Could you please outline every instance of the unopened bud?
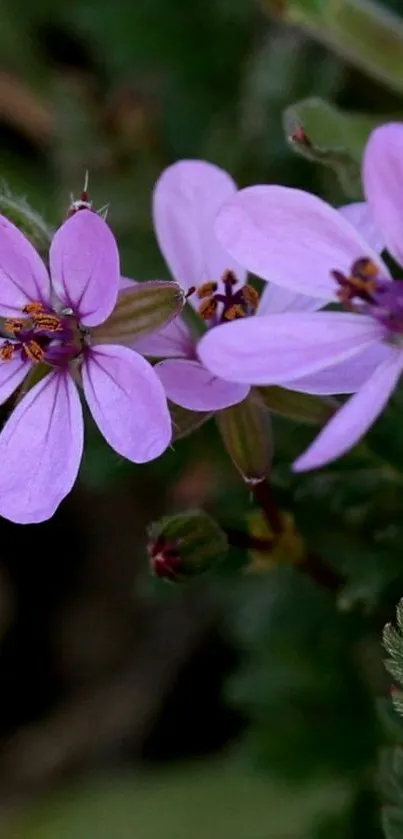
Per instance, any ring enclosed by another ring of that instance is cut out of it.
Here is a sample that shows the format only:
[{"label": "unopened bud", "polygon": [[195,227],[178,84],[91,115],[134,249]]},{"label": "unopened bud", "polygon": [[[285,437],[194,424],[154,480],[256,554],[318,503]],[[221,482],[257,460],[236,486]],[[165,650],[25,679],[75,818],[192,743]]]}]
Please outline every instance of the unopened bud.
[{"label": "unopened bud", "polygon": [[250,392],[242,402],[220,411],[215,415],[220,434],[226,449],[234,464],[241,474],[246,483],[252,485],[260,482],[269,474],[271,465],[273,452],[270,414],[266,406],[257,393]]},{"label": "unopened bud", "polygon": [[92,337],[99,343],[116,343],[129,345],[139,338],[160,329],[181,313],[185,300],[183,291],[178,284],[172,281],[164,281],[152,280],[139,283],[132,283],[132,287],[123,288],[120,292],[115,308],[108,319],[102,324],[91,331]]},{"label": "unopened bud", "polygon": [[335,398],[327,396],[321,396],[308,394],[290,390],[277,386],[269,386],[267,387],[260,387],[258,390],[260,397],[271,412],[287,418],[308,424],[317,425],[323,425],[328,422],[340,405]]},{"label": "unopened bud", "polygon": [[179,514],[175,516],[168,516],[153,524],[149,532],[148,553],[150,561],[151,569],[157,577],[170,581],[179,582],[201,574],[210,569],[220,561],[228,550],[227,537],[214,520],[201,510],[195,510]]}]

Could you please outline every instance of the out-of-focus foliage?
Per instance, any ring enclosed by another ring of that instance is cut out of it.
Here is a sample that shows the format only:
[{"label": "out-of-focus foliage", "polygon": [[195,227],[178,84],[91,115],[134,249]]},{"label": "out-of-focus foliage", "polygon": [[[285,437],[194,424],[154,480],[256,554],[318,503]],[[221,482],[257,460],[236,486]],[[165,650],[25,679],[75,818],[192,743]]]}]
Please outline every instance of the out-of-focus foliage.
[{"label": "out-of-focus foliage", "polygon": [[63,839],[67,835],[74,837],[84,835],[89,839],[130,839],[134,834],[140,839],[179,839],[230,836],[236,839],[257,839],[286,835],[293,838],[309,826],[317,816],[331,815],[346,800],[342,785],[322,785],[314,794],[309,790],[295,792],[292,807],[288,805],[288,794],[286,790],[238,767],[232,768],[227,761],[210,765],[191,765],[180,771],[158,772],[143,779],[125,776],[87,786],[80,790],[73,788],[62,797],[55,795],[19,828],[19,839]]},{"label": "out-of-focus foliage", "polygon": [[381,775],[382,789],[385,803],[382,814],[383,828],[388,839],[395,839],[400,836],[403,826],[403,763],[402,759],[403,723],[402,719],[403,711],[402,693],[403,681],[403,602],[401,599],[396,610],[397,629],[390,622],[385,626],[383,634],[383,642],[389,658],[384,662],[394,681],[391,693],[391,699],[386,706],[389,716],[385,718],[390,739],[394,741],[393,746],[383,750],[381,766]]}]

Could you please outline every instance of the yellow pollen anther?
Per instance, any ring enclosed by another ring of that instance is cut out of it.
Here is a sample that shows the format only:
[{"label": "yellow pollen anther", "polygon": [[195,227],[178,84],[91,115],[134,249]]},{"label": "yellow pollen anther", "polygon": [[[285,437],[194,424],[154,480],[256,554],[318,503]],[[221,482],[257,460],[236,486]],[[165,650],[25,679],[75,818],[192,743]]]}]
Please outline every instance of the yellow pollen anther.
[{"label": "yellow pollen anther", "polygon": [[225,311],[224,316],[226,320],[232,321],[246,316],[246,313],[243,308],[240,304],[234,304]]},{"label": "yellow pollen anther", "polygon": [[35,314],[32,316],[32,320],[35,327],[42,330],[50,332],[54,332],[58,331],[62,328],[62,324],[58,316],[52,314],[42,313],[40,314]]},{"label": "yellow pollen anther", "polygon": [[208,320],[214,316],[217,310],[217,302],[214,298],[210,298],[202,301],[200,305],[199,310],[200,315],[204,320]]},{"label": "yellow pollen anther", "polygon": [[257,290],[251,285],[247,284],[242,288],[242,294],[243,298],[248,305],[254,310],[257,308],[259,301],[259,294]]},{"label": "yellow pollen anther", "polygon": [[31,340],[23,344],[24,351],[28,359],[34,364],[38,364],[44,360],[45,354],[43,349],[37,341]]},{"label": "yellow pollen anther", "polygon": [[44,311],[44,307],[42,303],[38,302],[30,302],[23,307],[23,311],[24,313],[32,315],[39,314]]},{"label": "yellow pollen anther", "polygon": [[25,324],[23,319],[14,318],[10,318],[5,320],[4,325],[5,330],[11,334],[14,335],[23,329]]},{"label": "yellow pollen anther", "polygon": [[198,297],[201,299],[210,298],[217,290],[217,282],[211,281],[203,284],[196,289]]},{"label": "yellow pollen anther", "polygon": [[5,343],[1,346],[0,351],[0,359],[3,361],[9,361],[13,358],[14,352],[14,346],[10,341],[5,341]]},{"label": "yellow pollen anther", "polygon": [[365,257],[360,259],[356,260],[352,268],[352,274],[354,277],[358,277],[371,279],[376,277],[379,273],[378,266],[370,259]]}]

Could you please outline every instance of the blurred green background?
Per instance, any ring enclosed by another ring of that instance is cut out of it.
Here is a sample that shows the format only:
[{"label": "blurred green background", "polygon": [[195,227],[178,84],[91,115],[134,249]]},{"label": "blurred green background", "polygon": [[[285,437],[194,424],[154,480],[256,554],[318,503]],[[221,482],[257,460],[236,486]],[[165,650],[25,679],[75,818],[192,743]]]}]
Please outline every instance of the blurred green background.
[{"label": "blurred green background", "polygon": [[[378,751],[384,741],[376,701],[389,687],[382,665],[380,629],[403,590],[402,444],[398,434],[402,397],[399,393],[369,439],[369,445],[324,472],[298,479],[289,473],[289,462],[312,437],[314,429],[275,417],[274,487],[279,504],[292,511],[308,543],[347,578],[347,585],[337,600],[288,566],[260,574],[237,572],[247,557],[234,553],[222,572],[181,587],[157,585],[148,574],[145,528],[162,513],[202,506],[227,525],[246,523],[252,507],[248,493],[220,446],[213,422],[179,443],[157,463],[137,468],[120,460],[89,426],[87,449],[78,485],[50,523],[22,528],[0,520],[0,827],[8,839],[186,839],[301,839],[305,837],[369,837],[379,836]],[[78,198],[87,168],[94,207],[110,204],[108,219],[120,243],[124,275],[142,279],[167,276],[153,233],[150,212],[152,187],[163,167],[183,157],[204,158],[225,167],[240,183],[278,182],[310,189],[336,204],[344,203],[352,181],[337,177],[338,167],[320,167],[292,152],[283,125],[284,110],[305,97],[327,98],[349,114],[358,111],[379,121],[403,112],[402,91],[322,43],[320,24],[312,40],[309,29],[288,22],[287,3],[261,3],[250,0],[51,0],[0,0],[0,174],[9,189],[25,198],[53,226],[64,218],[72,192]],[[341,153],[336,136],[314,111],[314,129]],[[322,0],[298,4],[318,15]],[[354,147],[349,154],[358,172],[359,155]]]}]

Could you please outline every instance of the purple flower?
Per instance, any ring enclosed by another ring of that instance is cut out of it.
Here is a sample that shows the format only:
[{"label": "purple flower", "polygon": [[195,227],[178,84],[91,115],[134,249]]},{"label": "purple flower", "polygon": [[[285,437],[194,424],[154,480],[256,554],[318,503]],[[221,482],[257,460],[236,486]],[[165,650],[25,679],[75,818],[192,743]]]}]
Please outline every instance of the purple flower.
[{"label": "purple flower", "polygon": [[[257,315],[263,327],[267,315],[272,316],[284,312],[310,312],[324,305],[323,301],[270,284],[265,289],[259,302],[255,290],[245,284],[246,272],[234,261],[217,241],[214,228],[217,213],[223,204],[236,195],[236,185],[227,173],[210,163],[199,161],[179,161],[164,171],[155,187],[153,207],[154,223],[159,245],[174,278],[186,290],[195,289],[188,299],[195,310],[202,316],[211,337],[226,332],[228,321],[244,322],[250,314]],[[183,319],[178,318],[160,331],[135,343],[135,348],[144,354],[165,359],[156,368],[170,400],[190,410],[203,411],[219,410],[242,401],[247,395],[251,381],[221,374],[203,363],[198,348],[204,344],[193,337]],[[316,393],[332,392],[332,373],[321,373],[293,382],[293,389]],[[376,236],[366,205],[356,204],[342,211],[354,216],[352,222],[363,227],[368,235]],[[346,371],[349,392],[357,389],[362,381],[361,370],[359,377],[349,365]],[[252,332],[258,326],[254,318],[249,324]]]},{"label": "purple flower", "polygon": [[[231,255],[252,271],[290,290],[315,295],[324,301],[342,303],[348,312],[332,311],[271,317],[270,323],[241,321],[204,337],[199,348],[200,357],[212,372],[241,383],[289,383],[296,377],[316,374],[333,365],[332,393],[348,393],[347,379],[350,374],[362,380],[362,387],[338,412],[294,466],[297,471],[320,467],[345,453],[362,437],[383,409],[403,370],[403,283],[393,280],[375,248],[341,214],[314,195],[290,188],[258,186],[241,191],[222,207],[217,223],[217,235]],[[386,246],[397,262],[403,265],[403,124],[388,124],[375,130],[368,141],[363,160],[363,184],[370,212]]]},{"label": "purple flower", "polygon": [[0,514],[18,523],[38,522],[51,517],[61,501],[71,489],[77,476],[83,449],[83,416],[76,380],[82,384],[87,403],[94,419],[109,444],[120,454],[135,462],[144,462],[159,456],[168,445],[171,437],[171,424],[164,391],[154,370],[142,356],[126,347],[111,345],[92,345],[90,329],[105,321],[115,306],[120,282],[119,257],[116,242],[105,221],[95,213],[81,209],[68,219],[55,234],[50,249],[50,277],[40,257],[22,233],[5,218],[0,217],[0,315],[7,318],[5,325],[9,338],[0,342],[0,401],[4,402],[19,385],[34,366],[40,364],[45,375],[31,388],[12,413],[0,435]]}]

